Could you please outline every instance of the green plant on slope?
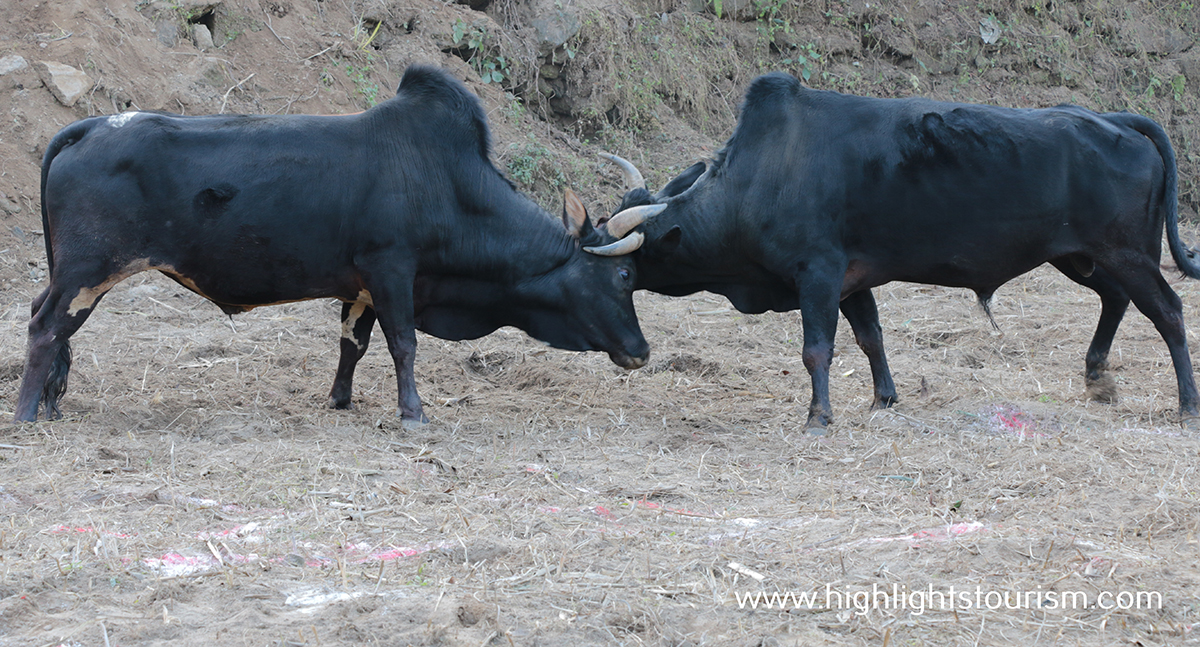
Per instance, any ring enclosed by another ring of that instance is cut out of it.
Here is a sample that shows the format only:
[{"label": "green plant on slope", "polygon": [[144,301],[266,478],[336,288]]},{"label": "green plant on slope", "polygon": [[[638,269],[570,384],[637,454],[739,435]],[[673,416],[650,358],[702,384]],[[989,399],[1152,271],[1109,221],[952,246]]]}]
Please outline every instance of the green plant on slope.
[{"label": "green plant on slope", "polygon": [[457,46],[470,52],[466,60],[479,74],[484,83],[501,83],[510,75],[509,62],[503,55],[491,55],[491,48],[488,44],[488,35],[486,29],[466,22],[460,18],[456,20],[452,28],[452,34],[454,42]]}]

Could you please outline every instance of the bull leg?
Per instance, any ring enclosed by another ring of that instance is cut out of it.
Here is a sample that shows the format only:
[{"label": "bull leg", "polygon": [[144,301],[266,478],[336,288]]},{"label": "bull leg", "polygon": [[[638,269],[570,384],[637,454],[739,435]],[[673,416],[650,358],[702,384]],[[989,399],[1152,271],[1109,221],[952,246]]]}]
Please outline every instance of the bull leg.
[{"label": "bull leg", "polygon": [[347,303],[342,304],[342,335],[340,341],[340,360],[330,395],[330,406],[335,409],[351,409],[352,384],[354,372],[358,361],[366,354],[376,317],[375,309],[361,302]]},{"label": "bull leg", "polygon": [[40,404],[44,405],[47,420],[62,418],[58,402],[65,391],[71,363],[69,339],[87,319],[103,293],[90,298],[85,307],[79,307],[78,296],[69,301],[66,297],[76,292],[66,293],[53,284],[34,301],[35,309],[28,328],[29,336],[26,362],[14,415],[15,422],[29,422],[36,421]]},{"label": "bull leg", "polygon": [[842,279],[846,269],[844,261],[839,264],[826,259],[817,259],[808,263],[794,276],[798,291],[804,337],[802,355],[803,361],[812,381],[812,396],[806,426],[811,434],[823,434],[825,429],[833,420],[829,394],[829,375],[838,320],[838,308]]},{"label": "bull leg", "polygon": [[[396,368],[398,387],[398,413],[405,425],[427,423],[428,419],[424,414],[415,381],[414,364],[416,349],[415,319],[413,295],[414,271],[400,271],[393,259],[379,259],[367,266],[364,278],[365,287],[372,296],[373,306]],[[376,267],[385,268],[378,271],[371,271]]]},{"label": "bull leg", "polygon": [[1176,373],[1179,398],[1179,411],[1181,420],[1186,422],[1200,417],[1200,396],[1197,392],[1190,355],[1188,349],[1182,311],[1182,302],[1159,271],[1156,262],[1149,264],[1143,261],[1123,273],[1113,272],[1139,310],[1151,320],[1168,346]]},{"label": "bull leg", "polygon": [[886,358],[877,307],[871,290],[867,289],[852,293],[840,302],[840,308],[853,330],[857,343],[867,357],[870,365],[874,387],[874,398],[871,409],[881,409],[890,407],[897,402],[897,394]]},{"label": "bull leg", "polygon": [[31,317],[37,314],[50,292],[50,288],[48,286],[39,296],[34,299],[31,305]]},{"label": "bull leg", "polygon": [[1102,307],[1100,318],[1085,360],[1085,383],[1087,395],[1090,399],[1107,403],[1115,402],[1117,398],[1116,382],[1107,371],[1108,365],[1107,358],[1116,332],[1131,300],[1124,289],[1102,268],[1096,267],[1090,275],[1084,276],[1069,259],[1059,259],[1052,262],[1065,276],[1078,283],[1095,291],[1101,297]]}]

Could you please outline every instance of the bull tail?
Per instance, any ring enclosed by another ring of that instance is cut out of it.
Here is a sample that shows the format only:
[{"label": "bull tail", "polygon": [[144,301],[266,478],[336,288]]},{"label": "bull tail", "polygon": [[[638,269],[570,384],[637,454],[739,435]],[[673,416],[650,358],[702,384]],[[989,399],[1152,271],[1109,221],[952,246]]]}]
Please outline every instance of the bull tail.
[{"label": "bull tail", "polygon": [[1170,140],[1161,126],[1149,118],[1129,113],[1111,113],[1105,116],[1115,123],[1131,128],[1149,139],[1156,147],[1163,161],[1165,175],[1160,207],[1164,213],[1166,234],[1171,255],[1180,271],[1186,276],[1193,279],[1200,279],[1200,258],[1197,258],[1197,250],[1185,247],[1179,236],[1177,203],[1178,184],[1176,158]]},{"label": "bull tail", "polygon": [[[54,277],[53,230],[48,216],[47,197],[47,180],[53,160],[63,149],[81,140],[95,124],[96,120],[84,120],[68,126],[60,131],[47,146],[42,162],[40,195],[43,236],[46,250],[47,268],[47,275],[52,283]],[[41,404],[50,420],[61,416],[57,402],[65,392],[72,359],[72,353],[68,339],[62,344],[53,360],[49,374],[42,388]],[[49,288],[32,302],[32,315],[36,315],[38,311],[43,305],[49,292]]]}]

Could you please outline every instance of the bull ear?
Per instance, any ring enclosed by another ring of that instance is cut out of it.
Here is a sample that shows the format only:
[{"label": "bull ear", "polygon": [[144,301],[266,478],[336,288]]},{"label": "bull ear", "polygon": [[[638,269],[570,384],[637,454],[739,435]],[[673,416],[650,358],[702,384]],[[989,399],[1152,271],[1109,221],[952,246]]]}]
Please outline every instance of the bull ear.
[{"label": "bull ear", "polygon": [[677,225],[672,227],[664,234],[652,242],[645,245],[643,253],[654,259],[663,259],[670,256],[676,251],[680,244],[682,236],[682,232],[680,227]]},{"label": "bull ear", "polygon": [[693,186],[698,179],[708,170],[707,164],[702,161],[694,164],[678,176],[672,180],[655,195],[654,200],[659,201],[671,197],[677,196]]},{"label": "bull ear", "polygon": [[564,193],[563,222],[571,236],[577,239],[582,239],[591,231],[591,225],[585,207],[573,190],[567,188]]}]

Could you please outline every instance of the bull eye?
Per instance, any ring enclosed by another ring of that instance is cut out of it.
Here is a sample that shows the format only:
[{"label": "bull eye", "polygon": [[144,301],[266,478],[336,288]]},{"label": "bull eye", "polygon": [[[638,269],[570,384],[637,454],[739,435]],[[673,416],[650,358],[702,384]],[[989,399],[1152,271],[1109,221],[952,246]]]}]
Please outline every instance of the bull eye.
[{"label": "bull eye", "polygon": [[630,273],[629,269],[623,267],[618,269],[618,274],[622,280],[628,281],[630,277]]}]

